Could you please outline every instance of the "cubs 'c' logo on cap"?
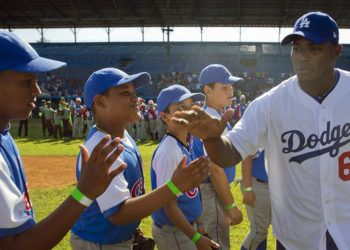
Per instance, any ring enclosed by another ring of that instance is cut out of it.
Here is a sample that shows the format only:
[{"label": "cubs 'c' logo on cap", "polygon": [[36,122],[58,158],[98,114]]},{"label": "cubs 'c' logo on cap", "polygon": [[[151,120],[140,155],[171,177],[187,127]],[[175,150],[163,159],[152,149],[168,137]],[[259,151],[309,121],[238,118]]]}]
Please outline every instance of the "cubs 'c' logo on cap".
[{"label": "cubs 'c' logo on cap", "polygon": [[299,23],[299,28],[309,28],[310,22],[308,19],[309,18],[304,18],[300,24]]},{"label": "cubs 'c' logo on cap", "polygon": [[199,191],[198,188],[195,188],[191,190],[187,192],[186,191],[186,195],[187,197],[192,199],[192,198],[196,197]]},{"label": "cubs 'c' logo on cap", "polygon": [[144,192],[143,179],[141,178],[135,182],[131,190],[131,195],[132,197],[136,197],[144,194]]}]

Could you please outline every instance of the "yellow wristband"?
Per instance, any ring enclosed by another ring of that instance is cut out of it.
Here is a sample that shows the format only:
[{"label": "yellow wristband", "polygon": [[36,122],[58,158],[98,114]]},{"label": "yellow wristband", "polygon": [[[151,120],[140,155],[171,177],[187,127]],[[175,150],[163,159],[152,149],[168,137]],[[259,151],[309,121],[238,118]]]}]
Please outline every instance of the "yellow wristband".
[{"label": "yellow wristband", "polygon": [[196,244],[201,237],[202,235],[198,232],[196,232],[196,233],[191,240],[192,240],[192,242]]},{"label": "yellow wristband", "polygon": [[233,203],[225,206],[225,209],[228,210],[236,207],[236,205],[234,201]]}]

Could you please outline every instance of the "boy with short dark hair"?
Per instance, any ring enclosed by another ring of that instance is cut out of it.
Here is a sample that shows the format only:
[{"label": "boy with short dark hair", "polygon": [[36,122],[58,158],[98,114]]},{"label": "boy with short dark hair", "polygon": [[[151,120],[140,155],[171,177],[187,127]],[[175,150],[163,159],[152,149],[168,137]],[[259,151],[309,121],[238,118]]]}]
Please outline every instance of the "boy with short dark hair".
[{"label": "boy with short dark hair", "polygon": [[41,93],[37,83],[37,73],[50,71],[65,65],[65,63],[41,57],[37,53],[29,44],[11,32],[0,31],[0,154],[0,249],[51,249],[61,240],[86,207],[86,201],[99,196],[107,187],[113,178],[120,173],[123,167],[118,168],[110,172],[110,167],[122,149],[118,147],[118,142],[114,141],[109,146],[104,147],[110,137],[104,137],[92,153],[90,158],[84,146],[81,146],[83,167],[81,173],[81,177],[73,193],[48,217],[36,223],[27,185],[26,177],[19,152],[10,133],[10,120],[27,119],[35,107],[36,97]]},{"label": "boy with short dark hair", "polygon": [[[86,106],[93,111],[96,124],[89,132],[85,145],[89,151],[93,150],[97,142],[108,133],[113,137],[119,137],[124,150],[117,162],[113,164],[112,169],[123,163],[127,164],[126,170],[120,175],[113,179],[111,184],[104,193],[95,199],[72,228],[71,242],[73,249],[99,249],[108,247],[110,249],[130,249],[132,244],[132,236],[142,219],[169,202],[180,192],[185,192],[196,186],[208,174],[209,160],[204,158],[194,161],[188,167],[184,168],[185,160],[181,161],[171,178],[166,184],[154,191],[144,195],[144,185],[141,155],[136,144],[126,131],[126,127],[130,124],[138,121],[140,117],[137,98],[135,89],[150,83],[150,75],[145,72],[133,75],[129,75],[122,71],[115,68],[104,68],[93,73],[86,82],[84,90],[84,98]],[[80,179],[81,159],[79,154],[77,162],[77,178]]]}]

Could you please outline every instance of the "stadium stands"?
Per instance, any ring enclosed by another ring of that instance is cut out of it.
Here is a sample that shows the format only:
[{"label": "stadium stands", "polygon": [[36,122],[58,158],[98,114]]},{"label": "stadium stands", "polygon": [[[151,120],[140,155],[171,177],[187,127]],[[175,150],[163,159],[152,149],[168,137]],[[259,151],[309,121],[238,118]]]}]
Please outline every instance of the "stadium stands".
[{"label": "stadium stands", "polygon": [[[285,76],[287,77],[293,71],[290,59],[290,46],[282,47],[277,43],[249,43],[227,42],[174,42],[169,44],[160,42],[122,42],[118,43],[37,43],[32,45],[41,55],[68,62],[68,67],[62,69],[56,72],[60,79],[66,82],[65,89],[68,89],[69,95],[74,95],[94,70],[106,67],[116,67],[131,73],[146,71],[150,73],[154,80],[160,79],[159,75],[170,75],[174,72],[184,72],[188,74],[198,74],[203,67],[212,63],[219,63],[225,65],[235,74],[241,74],[251,85],[255,85],[265,83],[276,84]],[[350,64],[350,45],[345,45],[342,58],[338,62],[338,67],[348,69]],[[152,82],[155,84],[146,87],[140,91],[143,96],[151,98],[155,96],[162,85],[159,86],[158,82]],[[256,77],[247,77],[258,72],[264,77],[257,77],[261,80],[256,81]],[[74,86],[68,86],[73,79],[79,83]],[[40,81],[45,82],[45,77],[41,76]]]}]

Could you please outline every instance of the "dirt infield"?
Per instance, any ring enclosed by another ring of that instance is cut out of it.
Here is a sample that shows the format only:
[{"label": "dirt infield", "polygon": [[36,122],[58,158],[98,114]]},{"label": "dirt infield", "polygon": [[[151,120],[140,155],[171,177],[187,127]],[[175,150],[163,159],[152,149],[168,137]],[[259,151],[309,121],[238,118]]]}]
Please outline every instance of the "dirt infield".
[{"label": "dirt infield", "polygon": [[59,156],[59,157],[52,156],[42,157],[28,156],[26,157],[22,157],[22,159],[27,177],[27,180],[29,188],[46,187],[63,187],[72,184],[76,183],[75,170],[75,165],[76,157]]}]

